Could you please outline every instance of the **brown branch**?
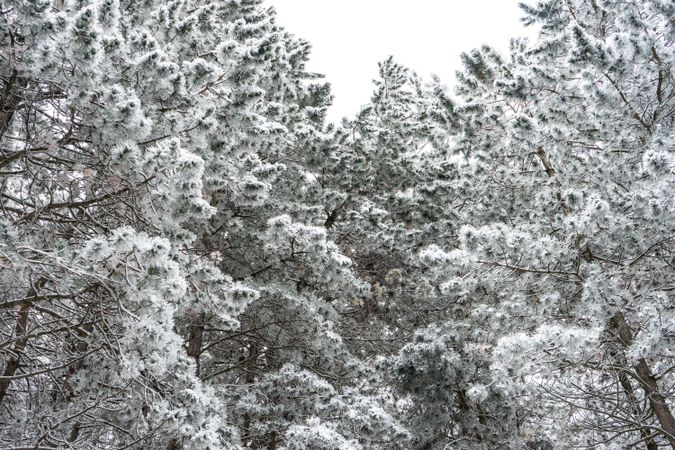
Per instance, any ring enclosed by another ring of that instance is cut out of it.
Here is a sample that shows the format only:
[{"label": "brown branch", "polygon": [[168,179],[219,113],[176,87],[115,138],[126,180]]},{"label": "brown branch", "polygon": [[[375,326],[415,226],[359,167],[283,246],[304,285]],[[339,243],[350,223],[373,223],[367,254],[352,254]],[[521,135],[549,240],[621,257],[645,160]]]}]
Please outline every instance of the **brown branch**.
[{"label": "brown branch", "polygon": [[[0,379],[0,405],[8,391],[17,369],[19,368],[20,360],[27,343],[27,336],[29,311],[32,305],[31,301],[24,301],[19,307],[17,312],[18,314],[15,327],[15,335],[18,337],[5,364],[5,368]],[[33,297],[39,295],[38,292],[47,282],[47,278],[40,278],[35,285],[31,286],[28,297]]]},{"label": "brown branch", "polygon": [[[675,449],[675,419],[669,408],[665,397],[659,389],[656,379],[652,373],[644,358],[640,358],[633,366],[638,376],[636,379],[643,389],[652,411],[657,418],[661,426],[662,431],[672,448]],[[610,328],[614,333],[617,340],[623,347],[629,347],[633,341],[633,333],[626,321],[622,312],[617,312],[610,321]]]},{"label": "brown branch", "polygon": [[625,105],[628,107],[631,112],[633,117],[647,130],[650,135],[652,132],[651,126],[645,122],[641,116],[634,110],[630,102],[616,81],[607,74],[603,75],[608,79],[620,96]]},{"label": "brown branch", "polygon": [[576,278],[582,282],[583,278],[578,272],[571,272],[551,270],[545,269],[538,269],[523,267],[515,266],[508,264],[501,263],[493,261],[480,261],[479,259],[478,263],[488,265],[506,268],[515,271],[515,272],[530,273],[545,275],[559,275]]}]

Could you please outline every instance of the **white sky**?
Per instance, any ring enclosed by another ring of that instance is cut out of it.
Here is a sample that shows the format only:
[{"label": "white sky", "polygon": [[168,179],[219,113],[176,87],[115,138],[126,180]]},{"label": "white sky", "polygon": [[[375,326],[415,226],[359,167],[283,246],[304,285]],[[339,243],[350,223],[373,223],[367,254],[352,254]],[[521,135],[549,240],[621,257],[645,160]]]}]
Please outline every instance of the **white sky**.
[{"label": "white sky", "polygon": [[291,33],[310,42],[312,46],[312,56],[307,70],[323,73],[331,84],[334,103],[328,119],[337,120],[343,116],[353,116],[369,99],[373,89],[371,82],[377,75],[377,63],[392,54],[396,61],[410,68],[426,79],[432,73],[438,75],[449,86],[453,85],[455,71],[461,68],[460,55],[485,43],[506,52],[511,36],[535,36],[532,27],[526,29],[519,20],[522,15],[517,5],[520,0],[267,0],[267,4],[274,6],[278,13],[278,23]]}]

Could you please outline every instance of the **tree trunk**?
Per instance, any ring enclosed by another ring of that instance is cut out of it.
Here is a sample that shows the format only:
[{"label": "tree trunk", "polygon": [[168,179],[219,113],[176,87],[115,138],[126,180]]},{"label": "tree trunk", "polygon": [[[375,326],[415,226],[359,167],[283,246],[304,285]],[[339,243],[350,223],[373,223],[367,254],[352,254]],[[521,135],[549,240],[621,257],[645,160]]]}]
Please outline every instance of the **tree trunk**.
[{"label": "tree trunk", "polygon": [[167,445],[167,450],[182,450],[183,448],[182,444],[180,440],[176,438],[172,438],[169,442],[168,447]]},{"label": "tree trunk", "polygon": [[18,77],[18,72],[14,69],[6,82],[2,92],[0,92],[0,140],[9,127],[14,114],[18,107],[21,101],[21,96],[12,91],[16,84],[21,88],[25,87],[25,80]]},{"label": "tree trunk", "polygon": [[649,401],[650,406],[657,418],[662,428],[671,447],[675,450],[675,419],[666,402],[665,398],[658,388],[657,382],[645,360],[641,358],[634,367],[639,377],[643,389]]},{"label": "tree trunk", "polygon": [[[633,412],[638,420],[642,415],[642,411],[640,407],[633,388],[628,377],[624,371],[619,371],[618,375],[619,381],[625,393],[631,408]],[[658,450],[658,446],[655,442],[650,428],[646,426],[640,426],[640,434],[646,445],[647,450]]]},{"label": "tree trunk", "polygon": [[[93,324],[85,324],[78,332],[78,336],[83,340],[78,340],[73,346],[74,351],[78,354],[83,354],[88,350],[89,346],[88,343],[83,339],[90,335],[93,330]],[[73,425],[67,439],[69,443],[75,442],[79,436],[81,425],[79,420],[73,424]],[[68,367],[68,378],[72,378],[82,367],[84,363],[83,359]],[[74,395],[71,390],[68,400],[71,401],[74,399]]]},{"label": "tree trunk", "polygon": [[[6,361],[5,369],[0,380],[0,403],[1,405],[9,389],[12,379],[20,365],[20,361],[28,340],[26,336],[28,327],[29,312],[32,305],[32,301],[25,301],[19,305],[17,312],[18,314],[15,329],[16,340]],[[47,279],[40,278],[34,286],[30,288],[27,298],[37,297],[39,289],[46,284]]]},{"label": "tree trunk", "polygon": [[[644,392],[652,411],[656,417],[661,427],[662,432],[672,448],[675,449],[675,419],[667,404],[664,396],[659,390],[656,378],[653,375],[645,359],[641,357],[633,367],[638,375],[637,380]],[[612,318],[609,325],[615,330],[615,334],[622,346],[627,347],[631,345],[633,340],[633,334],[625,319],[623,313],[617,312]]]},{"label": "tree trunk", "polygon": [[200,358],[202,351],[205,313],[201,313],[190,326],[190,332],[188,340],[187,354],[195,360],[196,366],[196,373],[199,378],[200,374]]},{"label": "tree trunk", "polygon": [[269,442],[267,446],[267,450],[276,450],[277,448],[277,433],[278,432],[274,431],[271,433],[271,437]]}]

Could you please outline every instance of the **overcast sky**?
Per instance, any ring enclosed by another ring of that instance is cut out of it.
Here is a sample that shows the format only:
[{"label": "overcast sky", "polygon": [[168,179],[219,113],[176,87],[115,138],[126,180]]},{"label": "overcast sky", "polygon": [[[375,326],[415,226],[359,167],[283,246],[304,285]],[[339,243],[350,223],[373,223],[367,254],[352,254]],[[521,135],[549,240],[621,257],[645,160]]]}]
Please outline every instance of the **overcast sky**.
[{"label": "overcast sky", "polygon": [[297,36],[311,42],[313,49],[309,70],[325,74],[332,87],[335,98],[329,117],[334,120],[355,114],[361,105],[366,104],[373,90],[371,82],[377,75],[377,63],[392,54],[398,61],[425,77],[432,73],[439,75],[447,85],[452,86],[455,72],[460,68],[460,54],[484,44],[506,51],[511,36],[533,36],[533,30],[524,28],[519,19],[522,15],[517,5],[521,0],[266,0],[278,11],[278,23]]}]

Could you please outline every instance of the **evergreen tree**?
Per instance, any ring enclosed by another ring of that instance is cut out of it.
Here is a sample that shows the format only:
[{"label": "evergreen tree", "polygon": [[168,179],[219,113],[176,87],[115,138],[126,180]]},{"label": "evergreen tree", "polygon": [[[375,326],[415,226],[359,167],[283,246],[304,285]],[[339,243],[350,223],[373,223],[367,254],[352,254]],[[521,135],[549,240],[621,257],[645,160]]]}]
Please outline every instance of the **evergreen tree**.
[{"label": "evergreen tree", "polygon": [[333,373],[349,359],[331,325],[332,308],[321,297],[351,291],[357,296],[368,288],[351,273],[350,262],[312,221],[310,206],[298,209],[297,176],[303,167],[297,150],[319,139],[329,91],[303,70],[309,45],[290,36],[274,24],[274,14],[256,1],[228,2],[12,2],[2,4],[2,194],[3,372],[0,389],[4,418],[0,437],[8,444],[30,446],[112,447],[227,448],[252,441],[251,416],[226,410],[243,393],[220,384],[232,381],[250,395],[266,391],[263,374],[280,370],[286,361]]},{"label": "evergreen tree", "polygon": [[465,54],[454,100],[436,78],[427,83],[391,58],[381,61],[371,100],[354,119],[325,125],[330,86],[305,69],[311,47],[283,30],[261,0],[90,0],[0,0],[0,389],[0,443],[7,448],[105,448],[430,449],[675,448],[673,266],[675,80],[672,73],[675,6],[660,0],[544,0],[524,8],[526,22],[542,27],[537,41],[513,40],[507,57],[485,46]]},{"label": "evergreen tree", "polygon": [[458,249],[436,256],[438,272],[444,274],[441,286],[451,298],[466,295],[472,304],[469,314],[478,330],[491,337],[493,369],[498,375],[497,386],[511,393],[511,399],[520,405],[520,434],[541,433],[556,444],[598,446],[643,444],[650,448],[674,444],[672,405],[672,326],[675,320],[670,290],[672,282],[672,156],[674,87],[672,73],[672,6],[661,2],[641,1],[628,2],[541,2],[535,7],[525,7],[529,20],[542,24],[542,34],[534,45],[513,41],[509,61],[487,48],[464,55],[466,70],[459,75],[463,130],[454,148],[470,162],[462,175],[470,179],[464,225],[460,230]]}]

